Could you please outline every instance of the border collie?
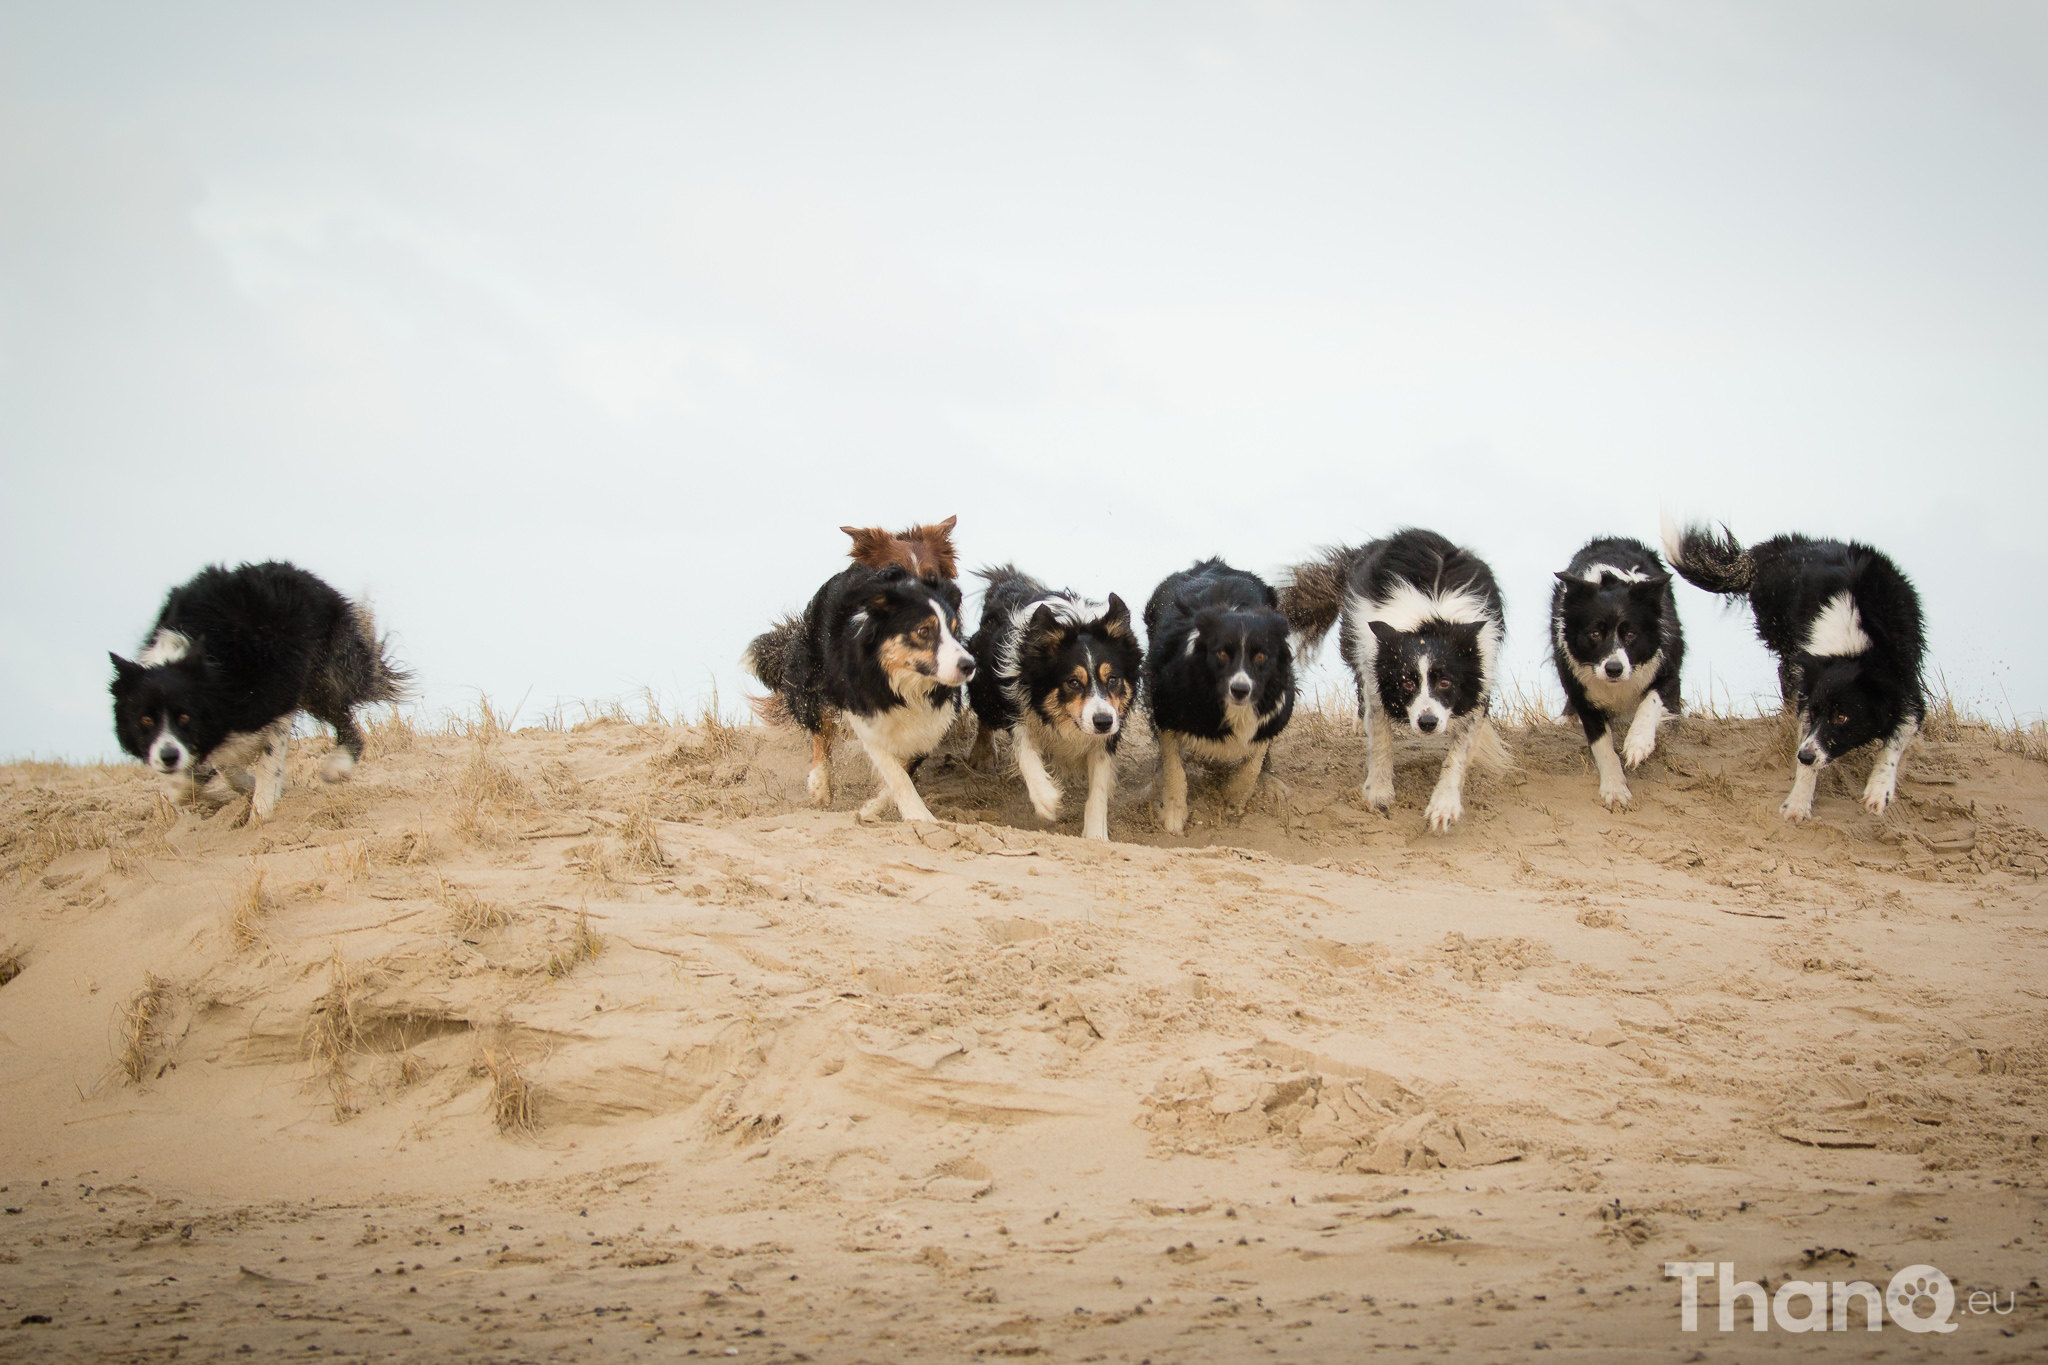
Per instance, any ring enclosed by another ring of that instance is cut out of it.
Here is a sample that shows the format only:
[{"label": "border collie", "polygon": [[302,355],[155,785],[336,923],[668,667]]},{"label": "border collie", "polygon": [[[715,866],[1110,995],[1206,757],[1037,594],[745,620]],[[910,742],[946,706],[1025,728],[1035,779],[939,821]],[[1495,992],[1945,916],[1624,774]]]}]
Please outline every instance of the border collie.
[{"label": "border collie", "polygon": [[958,516],[950,516],[942,522],[914,527],[891,534],[880,528],[840,527],[854,542],[848,554],[855,563],[878,569],[893,564],[904,569],[909,575],[935,587],[940,580],[953,580],[958,575],[951,533]]},{"label": "border collie", "polygon": [[116,672],[111,687],[116,732],[122,748],[165,777],[173,801],[188,802],[218,770],[250,795],[252,818],[268,818],[283,793],[288,744],[296,714],[303,710],[335,729],[336,747],[323,763],[322,778],[333,783],[346,779],[364,747],[352,713],[361,706],[400,699],[411,676],[390,663],[368,610],[346,599],[321,579],[286,562],[268,562],[232,569],[213,565],[170,592],[136,661],[109,654]]},{"label": "border collie", "polygon": [[915,767],[939,744],[960,712],[960,688],[976,675],[976,663],[960,639],[960,588],[949,578],[927,583],[894,564],[879,570],[856,564],[824,583],[800,615],[786,618],[751,642],[740,661],[771,693],[751,701],[756,714],[769,724],[793,720],[813,736],[813,754],[806,787],[819,806],[832,801],[831,745],[842,720],[863,746],[882,786],[858,811],[861,821],[873,821],[892,803],[904,820],[932,820],[911,779]]},{"label": "border collie", "polygon": [[1144,666],[1145,702],[1159,748],[1163,792],[1161,819],[1167,833],[1182,834],[1188,814],[1184,752],[1208,761],[1238,765],[1224,792],[1229,813],[1240,814],[1270,766],[1270,746],[1290,721],[1297,695],[1286,621],[1278,609],[1278,596],[1265,581],[1212,557],[1161,581],[1144,610],[1148,646]]},{"label": "border collie", "polygon": [[[1580,719],[1599,775],[1599,800],[1613,808],[1633,800],[1622,766],[1639,767],[1654,751],[1658,729],[1665,717],[1679,713],[1683,637],[1670,577],[1654,550],[1635,539],[1601,536],[1582,547],[1557,577],[1551,604],[1553,658],[1566,700],[1566,713]],[[1613,730],[1625,718],[1630,726],[1618,755]]]},{"label": "border collie", "polygon": [[1082,834],[1086,839],[1108,839],[1108,809],[1115,782],[1114,754],[1134,697],[1143,658],[1126,605],[1112,593],[1105,604],[1051,590],[1009,565],[980,571],[987,584],[981,621],[970,647],[988,666],[969,684],[970,699],[981,726],[968,764],[985,770],[994,759],[993,733],[1007,730],[1034,811],[1047,822],[1059,820],[1062,792],[1047,770],[1047,758],[1066,770],[1086,769],[1089,779]]},{"label": "border collie", "polygon": [[1504,636],[1503,600],[1491,570],[1477,556],[1432,531],[1410,528],[1357,548],[1339,548],[1292,570],[1280,606],[1307,649],[1313,649],[1341,618],[1340,648],[1356,680],[1367,745],[1367,772],[1361,795],[1369,806],[1385,811],[1394,801],[1392,715],[1402,715],[1417,734],[1445,737],[1448,751],[1425,815],[1430,830],[1443,834],[1463,816],[1462,785],[1475,754],[1491,764],[1505,760],[1489,718],[1497,658]]},{"label": "border collie", "polygon": [[1871,812],[1882,813],[1895,795],[1900,758],[1926,717],[1921,675],[1925,648],[1920,603],[1913,585],[1887,556],[1864,544],[1781,534],[1744,550],[1724,528],[1718,537],[1705,525],[1680,529],[1667,519],[1664,528],[1665,552],[1672,569],[1697,586],[1731,599],[1746,597],[1752,607],[1758,636],[1779,658],[1780,694],[1797,715],[1799,741],[1793,787],[1780,812],[1794,822],[1810,818],[1820,768],[1866,743],[1883,740],[1861,799]]}]

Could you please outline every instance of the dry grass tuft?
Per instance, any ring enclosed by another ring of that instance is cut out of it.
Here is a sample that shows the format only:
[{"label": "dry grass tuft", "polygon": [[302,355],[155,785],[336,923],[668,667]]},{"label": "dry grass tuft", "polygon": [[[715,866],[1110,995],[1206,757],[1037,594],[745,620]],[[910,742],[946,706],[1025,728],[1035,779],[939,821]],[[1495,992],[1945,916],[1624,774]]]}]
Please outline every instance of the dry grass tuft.
[{"label": "dry grass tuft", "polygon": [[567,864],[592,893],[607,899],[615,898],[621,894],[618,878],[619,869],[608,843],[602,839],[572,846],[564,852]]},{"label": "dry grass tuft", "polygon": [[20,975],[26,966],[26,954],[24,950],[9,947],[0,950],[0,986],[4,986]]},{"label": "dry grass tuft", "polygon": [[469,761],[457,780],[452,827],[472,844],[497,844],[509,837],[504,818],[515,810],[534,807],[534,797],[525,783],[498,755],[499,744],[508,733],[509,717],[499,715],[485,698],[480,701],[477,718],[461,724],[471,743]]},{"label": "dry grass tuft", "polygon": [[305,1045],[308,1056],[314,1061],[328,1087],[336,1118],[343,1121],[355,1112],[348,1066],[350,1058],[363,1048],[363,1032],[359,1006],[367,990],[362,972],[351,969],[344,961],[337,946],[330,957],[330,989],[316,1001],[305,1031]]},{"label": "dry grass tuft", "polygon": [[139,1083],[148,1075],[153,1052],[162,1043],[162,1025],[173,999],[170,983],[151,972],[145,972],[145,984],[122,1009],[122,1045],[120,1067],[123,1074],[131,1083]]},{"label": "dry grass tuft", "polygon": [[581,911],[578,915],[568,943],[551,953],[544,964],[544,970],[551,979],[558,979],[572,973],[582,962],[593,961],[601,955],[604,947],[602,937],[590,927],[587,911]]},{"label": "dry grass tuft", "polygon": [[470,934],[505,928],[514,923],[515,917],[507,907],[485,899],[469,888],[448,881],[437,872],[433,898],[451,912],[452,925],[460,933]]},{"label": "dry grass tuft", "polygon": [[400,1089],[405,1089],[415,1085],[427,1075],[429,1070],[428,1064],[407,1046],[400,1054],[397,1064],[397,1078]]},{"label": "dry grass tuft", "polygon": [[368,718],[360,727],[364,737],[364,759],[380,758],[415,748],[420,736],[419,729],[410,717],[393,707],[385,714]]},{"label": "dry grass tuft", "polygon": [[370,865],[368,841],[359,839],[331,847],[323,852],[323,868],[345,885],[360,882],[368,876]]},{"label": "dry grass tuft", "polygon": [[670,867],[671,862],[660,846],[656,822],[648,804],[644,803],[630,814],[619,835],[619,861],[628,870],[658,874]]},{"label": "dry grass tuft", "polygon": [[1526,730],[1558,724],[1561,704],[1550,701],[1540,686],[1529,685],[1516,678],[1498,691],[1491,712],[1499,726]]},{"label": "dry grass tuft", "polygon": [[496,1052],[486,1049],[481,1062],[491,1081],[491,1105],[495,1124],[502,1133],[527,1134],[538,1128],[537,1096],[535,1090],[510,1057],[501,1059]]},{"label": "dry grass tuft", "polygon": [[246,952],[264,945],[269,941],[263,922],[276,908],[275,902],[264,891],[265,869],[256,867],[237,883],[229,901],[231,938],[237,950]]}]

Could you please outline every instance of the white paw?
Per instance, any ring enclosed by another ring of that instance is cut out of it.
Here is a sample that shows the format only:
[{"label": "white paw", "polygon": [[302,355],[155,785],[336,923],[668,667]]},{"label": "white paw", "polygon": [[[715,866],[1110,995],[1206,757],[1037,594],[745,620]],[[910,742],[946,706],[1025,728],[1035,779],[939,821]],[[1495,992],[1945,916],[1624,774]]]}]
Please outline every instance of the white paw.
[{"label": "white paw", "polygon": [[1440,792],[1433,795],[1425,811],[1428,826],[1434,833],[1444,833],[1463,816],[1461,796],[1456,792]]},{"label": "white paw", "polygon": [[1043,820],[1056,823],[1060,818],[1060,806],[1062,795],[1056,788],[1048,794],[1030,793],[1031,803],[1036,814]]},{"label": "white paw", "polygon": [[1633,797],[1630,789],[1624,782],[1611,785],[1603,783],[1600,790],[1599,799],[1610,808],[1614,808],[1632,803]]},{"label": "white paw", "polygon": [[1781,806],[1780,812],[1784,819],[1797,823],[1811,818],[1812,809],[1810,800],[1800,804],[1789,798]]},{"label": "white paw", "polygon": [[928,823],[937,823],[927,807],[918,799],[914,797],[908,803],[899,805],[899,815],[905,822],[918,821]]},{"label": "white paw", "polygon": [[1639,737],[1637,733],[1632,729],[1624,744],[1622,757],[1626,765],[1632,769],[1638,767],[1653,754],[1655,747],[1655,738],[1654,734]]},{"label": "white paw", "polygon": [[811,769],[807,776],[806,788],[813,801],[820,806],[829,806],[833,798],[832,772],[829,765],[820,765]]},{"label": "white paw", "polygon": [[321,775],[323,781],[330,783],[338,783],[348,779],[355,764],[355,758],[345,749],[336,749],[328,754],[322,764]]},{"label": "white paw", "polygon": [[1184,832],[1188,813],[1185,803],[1168,803],[1163,809],[1161,815],[1162,828],[1168,833],[1178,835]]},{"label": "white paw", "polygon": [[1876,814],[1882,814],[1892,798],[1892,792],[1888,790],[1871,788],[1866,790],[1863,797],[1863,804],[1871,811]]},{"label": "white paw", "polygon": [[1369,780],[1361,789],[1362,798],[1368,806],[1381,811],[1389,810],[1394,801],[1394,789],[1392,781],[1388,779],[1377,783]]}]

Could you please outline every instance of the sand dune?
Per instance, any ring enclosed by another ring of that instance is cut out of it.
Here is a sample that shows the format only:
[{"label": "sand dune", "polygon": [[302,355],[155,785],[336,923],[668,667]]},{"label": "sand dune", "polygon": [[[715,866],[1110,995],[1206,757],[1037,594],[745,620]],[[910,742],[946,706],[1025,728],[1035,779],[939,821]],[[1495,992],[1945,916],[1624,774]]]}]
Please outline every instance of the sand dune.
[{"label": "sand dune", "polygon": [[600,722],[572,730],[379,731],[352,784],[319,784],[320,740],[301,744],[276,818],[250,826],[243,801],[171,813],[139,768],[1,768],[0,1359],[210,1359],[240,1352],[493,1359],[965,1360],[1348,1361],[1407,1346],[1466,1359],[1738,1358],[1749,1342],[1681,1331],[1667,1260],[1732,1261],[1747,1279],[1885,1280],[1915,1261],[2019,1303],[2010,1315],[1957,1313],[1958,1333],[1756,1338],[1776,1348],[2037,1359],[2048,1339],[2041,1267],[2048,1169],[2048,767],[1966,729],[1914,748],[1894,811],[1879,819],[1855,804],[1865,763],[1830,772],[1810,827],[1777,818],[1789,771],[1777,722],[1684,719],[1636,779],[1633,810],[1603,810],[1575,727],[1508,730],[1518,768],[1471,784],[1466,820],[1446,839],[1421,830],[1433,760],[1415,753],[1390,819],[1356,804],[1363,746],[1343,719],[1306,715],[1275,751],[1286,794],[1225,825],[1211,784],[1196,787],[1189,837],[1161,837],[1149,813],[1150,745],[1128,745],[1108,846],[1077,840],[1079,791],[1058,829],[1041,828],[1016,781],[968,771],[962,733],[919,774],[938,825],[855,824],[869,774],[849,745],[833,811],[803,804],[804,741],[762,729]]}]

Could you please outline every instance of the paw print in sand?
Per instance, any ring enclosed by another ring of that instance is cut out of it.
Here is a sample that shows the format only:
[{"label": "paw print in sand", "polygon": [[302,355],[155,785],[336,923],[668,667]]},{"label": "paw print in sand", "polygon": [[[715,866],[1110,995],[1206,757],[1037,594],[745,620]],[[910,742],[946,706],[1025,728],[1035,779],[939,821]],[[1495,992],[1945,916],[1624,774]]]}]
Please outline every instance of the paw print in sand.
[{"label": "paw print in sand", "polygon": [[1930,1315],[1938,1310],[1937,1287],[1933,1281],[1924,1278],[1909,1281],[1895,1289],[1893,1303],[1899,1312],[1916,1318]]}]

